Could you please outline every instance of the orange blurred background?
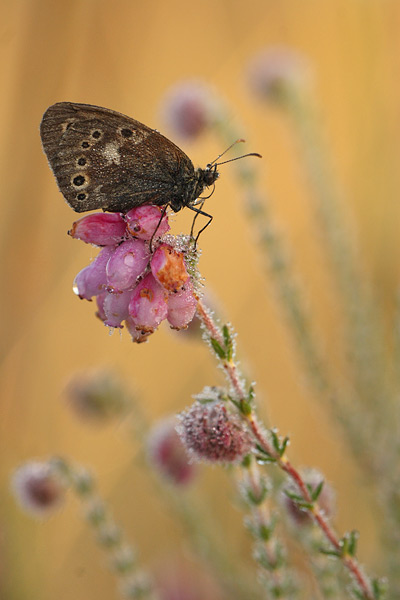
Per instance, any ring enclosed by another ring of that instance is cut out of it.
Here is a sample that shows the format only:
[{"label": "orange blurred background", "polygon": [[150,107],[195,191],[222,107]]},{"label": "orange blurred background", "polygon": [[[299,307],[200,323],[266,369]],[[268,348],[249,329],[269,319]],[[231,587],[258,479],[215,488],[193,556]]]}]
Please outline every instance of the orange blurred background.
[{"label": "orange blurred background", "polygon": [[[33,522],[16,508],[9,492],[9,477],[16,466],[27,459],[63,455],[93,467],[99,477],[101,493],[113,503],[114,514],[140,548],[145,561],[161,565],[167,555],[184,553],[181,532],[163,507],[136,456],[139,451],[123,426],[89,427],[75,418],[62,400],[62,389],[71,373],[98,365],[112,366],[141,400],[144,412],[152,419],[183,409],[203,386],[222,383],[222,376],[206,346],[183,339],[163,325],[147,344],[134,345],[125,331],[111,335],[94,316],[94,305],[79,301],[71,290],[74,276],[97,252],[65,235],[76,217],[60,194],[41,148],[38,128],[44,110],[55,101],[71,101],[97,104],[125,113],[172,137],[161,120],[160,102],[168,88],[181,80],[197,78],[212,84],[230,108],[232,124],[247,141],[246,150],[262,153],[261,177],[280,230],[287,236],[293,259],[308,292],[316,327],[334,361],[341,351],[336,340],[337,318],[335,296],[318,232],[307,185],[290,126],[281,113],[255,102],[247,90],[244,73],[248,60],[263,47],[282,45],[295,49],[310,61],[333,165],[357,233],[363,265],[388,311],[398,282],[399,257],[398,248],[400,124],[400,3],[365,0],[281,0],[203,0],[199,3],[125,0],[1,1],[1,77],[0,114],[2,334],[0,428],[0,597],[68,600],[76,597],[117,598],[113,577],[104,568],[104,558],[80,519],[78,503],[71,501],[61,513],[44,524]],[[373,571],[377,571],[375,505],[335,424],[306,384],[271,282],[265,280],[251,225],[245,219],[241,196],[231,166],[225,165],[207,209],[215,216],[212,224],[202,236],[200,268],[208,286],[238,333],[238,354],[245,372],[256,381],[261,413],[291,439],[290,456],[295,464],[319,467],[337,490],[338,531],[356,528],[361,532],[360,557]],[[227,539],[247,553],[250,547],[238,510],[227,508],[234,494],[222,470],[215,467],[203,475],[204,493],[227,532]],[[174,139],[198,166],[204,166],[224,150],[210,133],[193,144]],[[181,212],[174,219],[173,232],[189,231],[191,216]]]}]

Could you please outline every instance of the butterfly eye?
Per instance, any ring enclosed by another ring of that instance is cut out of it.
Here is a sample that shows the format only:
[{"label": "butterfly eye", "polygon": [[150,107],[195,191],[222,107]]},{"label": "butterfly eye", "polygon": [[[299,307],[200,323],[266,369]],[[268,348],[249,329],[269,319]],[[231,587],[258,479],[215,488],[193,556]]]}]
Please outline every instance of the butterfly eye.
[{"label": "butterfly eye", "polygon": [[129,138],[133,136],[133,131],[131,129],[127,128],[123,128],[122,127],[121,132],[122,137],[127,138]]},{"label": "butterfly eye", "polygon": [[77,160],[77,166],[81,166],[82,167],[87,165],[88,163],[87,159],[84,157],[79,157]]},{"label": "butterfly eye", "polygon": [[83,141],[81,145],[82,148],[86,149],[90,147],[90,143],[87,141]]},{"label": "butterfly eye", "polygon": [[101,138],[102,136],[102,132],[99,130],[95,130],[91,132],[91,136],[95,139],[97,140]]},{"label": "butterfly eye", "polygon": [[72,185],[75,187],[80,187],[84,186],[86,187],[88,185],[89,181],[88,177],[85,176],[80,174],[75,174],[72,178]]},{"label": "butterfly eye", "polygon": [[88,194],[80,192],[82,193],[77,194],[76,197],[79,201],[82,201],[86,199]]}]

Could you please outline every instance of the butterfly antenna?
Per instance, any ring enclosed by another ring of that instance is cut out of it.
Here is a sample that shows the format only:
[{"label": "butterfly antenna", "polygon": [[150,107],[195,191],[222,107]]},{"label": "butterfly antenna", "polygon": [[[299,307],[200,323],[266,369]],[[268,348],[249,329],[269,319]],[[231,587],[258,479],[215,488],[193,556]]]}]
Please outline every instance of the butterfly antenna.
[{"label": "butterfly antenna", "polygon": [[219,163],[215,163],[214,167],[215,166],[218,166],[231,162],[241,159],[246,157],[253,156],[261,158],[263,156],[258,153],[247,153],[247,154],[236,157],[233,158]]},{"label": "butterfly antenna", "polygon": [[216,163],[217,163],[217,161],[233,147],[237,144],[239,143],[243,143],[246,141],[243,139],[238,139],[230,145],[225,151],[220,154],[217,158],[207,165],[209,167],[210,167]]},{"label": "butterfly antenna", "polygon": [[217,166],[243,158],[249,156],[255,156],[261,158],[263,157],[258,153],[250,153],[224,161],[220,163],[217,161],[238,143],[243,143],[246,141],[243,139],[238,139],[234,142],[223,152],[214,160],[206,166],[209,168],[213,166]]}]

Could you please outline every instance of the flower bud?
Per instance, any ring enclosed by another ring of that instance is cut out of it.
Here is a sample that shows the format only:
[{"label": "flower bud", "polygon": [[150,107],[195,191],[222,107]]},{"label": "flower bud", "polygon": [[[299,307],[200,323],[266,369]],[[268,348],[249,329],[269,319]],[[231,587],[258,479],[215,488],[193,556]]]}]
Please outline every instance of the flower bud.
[{"label": "flower bud", "polygon": [[64,395],[73,410],[80,416],[91,421],[100,422],[105,422],[117,417],[124,416],[129,409],[130,399],[119,378],[112,372],[107,369],[97,368],[76,374],[70,379],[65,388]]},{"label": "flower bud", "polygon": [[149,434],[147,442],[148,452],[150,462],[160,473],[165,478],[172,483],[178,485],[186,485],[191,482],[195,474],[196,466],[189,462],[189,457],[176,431],[177,419],[174,417],[162,420],[153,427]]},{"label": "flower bud", "polygon": [[106,266],[115,249],[115,246],[105,246],[100,252],[96,258],[86,267],[78,273],[74,281],[73,287],[74,293],[82,299],[90,300],[94,296],[98,295],[104,291],[107,283],[106,276]]},{"label": "flower bud", "polygon": [[144,333],[154,331],[167,315],[167,294],[160,284],[156,281],[150,272],[134,289],[129,306],[129,314],[135,324],[136,328]]},{"label": "flower bud", "polygon": [[106,267],[107,283],[110,291],[124,291],[132,288],[136,282],[137,278],[144,272],[147,266],[149,258],[149,253],[144,241],[136,239],[131,239],[120,244],[111,255]]},{"label": "flower bud", "polygon": [[93,213],[84,217],[73,223],[72,229],[68,232],[71,237],[99,246],[115,245],[121,242],[126,236],[126,223],[120,213]]},{"label": "flower bud", "polygon": [[177,292],[181,290],[189,278],[186,268],[183,255],[181,252],[177,252],[172,246],[164,243],[159,246],[155,251],[151,260],[151,270],[153,275],[162,286],[169,292]]},{"label": "flower bud", "polygon": [[184,81],[171,88],[165,97],[162,109],[164,118],[169,128],[176,134],[184,138],[190,139],[194,139],[200,135],[215,119],[217,110],[217,106],[216,102],[207,86],[201,82],[191,81]]},{"label": "flower bud", "polygon": [[116,293],[107,292],[102,305],[104,315],[104,319],[102,319],[107,326],[112,327],[122,327],[122,322],[129,317],[129,305],[132,295],[132,290]]},{"label": "flower bud", "polygon": [[[225,402],[211,399],[216,395],[211,392],[209,401],[195,401],[191,407],[179,415],[180,423],[178,431],[185,446],[195,460],[200,461],[219,463],[229,463],[239,461],[252,450],[252,440],[244,424],[236,414],[229,411]],[[204,393],[210,389],[206,389],[199,397],[204,398]]]},{"label": "flower bud", "polygon": [[125,321],[125,325],[127,329],[131,336],[133,342],[139,343],[143,343],[147,341],[148,337],[155,331],[151,329],[147,331],[142,331],[136,327],[135,321],[129,316]]},{"label": "flower bud", "polygon": [[127,229],[132,236],[144,240],[149,240],[153,237],[158,238],[165,234],[170,229],[167,216],[165,212],[161,220],[162,210],[160,207],[152,205],[146,205],[129,210],[124,216]]},{"label": "flower bud", "polygon": [[179,330],[180,329],[186,328],[193,319],[195,315],[197,306],[197,299],[194,294],[192,285],[189,281],[186,285],[184,290],[176,294],[170,294],[168,298],[168,308],[167,319],[172,328]]},{"label": "flower bud", "polygon": [[40,518],[46,518],[60,506],[64,498],[65,488],[48,463],[31,461],[26,463],[18,468],[14,473],[12,480],[12,488],[16,499],[22,509],[33,516]]},{"label": "flower bud", "polygon": [[248,79],[249,85],[254,94],[260,98],[278,104],[284,102],[297,90],[307,85],[308,76],[304,59],[294,51],[289,48],[274,47],[265,49],[253,57],[248,66]]}]

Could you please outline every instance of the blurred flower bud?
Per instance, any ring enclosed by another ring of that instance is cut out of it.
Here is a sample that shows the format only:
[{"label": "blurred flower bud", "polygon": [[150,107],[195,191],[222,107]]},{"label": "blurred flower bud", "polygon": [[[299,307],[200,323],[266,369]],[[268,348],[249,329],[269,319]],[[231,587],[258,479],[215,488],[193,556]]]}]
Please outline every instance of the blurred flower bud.
[{"label": "blurred flower bud", "polygon": [[219,110],[218,105],[211,90],[204,84],[198,81],[184,81],[177,84],[168,91],[163,99],[162,114],[164,120],[168,128],[174,133],[182,138],[191,139],[195,139],[216,120]]},{"label": "blurred flower bud", "polygon": [[260,98],[278,104],[286,101],[296,90],[308,85],[309,75],[305,60],[300,55],[290,48],[280,47],[273,47],[262,50],[250,60],[247,70],[247,77],[250,88],[253,93]]},{"label": "blurred flower bud", "polygon": [[162,476],[173,484],[185,486],[192,481],[196,471],[196,466],[189,462],[189,458],[185,448],[182,443],[180,438],[176,431],[177,421],[176,415],[174,417],[161,420],[150,431],[147,442],[148,454],[150,463],[155,467]]},{"label": "blurred flower bud", "polygon": [[106,422],[114,418],[123,416],[128,412],[130,405],[130,396],[123,387],[119,379],[116,375],[105,369],[98,368],[76,374],[70,379],[65,388],[64,394],[74,411],[81,417],[97,422]]},{"label": "blurred flower bud", "polygon": [[24,511],[32,516],[39,518],[45,518],[51,515],[54,511],[60,507],[64,499],[65,489],[61,482],[48,463],[31,461],[26,463],[18,468],[14,473],[12,479],[12,490],[19,505]]}]

